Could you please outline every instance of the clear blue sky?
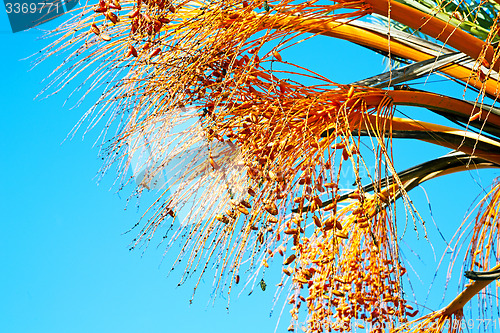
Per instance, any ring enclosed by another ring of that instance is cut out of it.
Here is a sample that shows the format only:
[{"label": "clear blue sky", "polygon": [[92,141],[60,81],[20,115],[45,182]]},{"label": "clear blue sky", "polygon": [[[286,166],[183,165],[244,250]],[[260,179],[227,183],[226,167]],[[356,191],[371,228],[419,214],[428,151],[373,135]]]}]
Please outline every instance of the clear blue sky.
[{"label": "clear blue sky", "polygon": [[[98,186],[96,177],[101,161],[97,158],[98,150],[92,146],[99,131],[93,131],[82,141],[83,132],[79,132],[72,141],[61,142],[93,101],[88,101],[79,108],[71,109],[76,98],[63,105],[70,89],[47,99],[33,99],[46,86],[42,81],[61,60],[55,58],[30,71],[30,61],[19,60],[40,50],[48,42],[37,40],[42,34],[36,30],[12,34],[4,11],[0,15],[1,112],[0,133],[0,332],[18,333],[23,332],[205,332],[273,332],[283,302],[279,301],[270,319],[275,282],[280,282],[277,273],[267,275],[269,289],[263,293],[258,287],[250,297],[247,290],[238,297],[242,283],[233,294],[228,314],[226,310],[226,300],[220,297],[211,306],[212,275],[207,274],[193,304],[189,305],[194,280],[177,289],[178,275],[167,276],[169,265],[160,265],[164,249],[151,246],[142,257],[140,252],[129,252],[127,246],[134,234],[121,234],[135,224],[146,207],[124,209],[130,188],[118,196],[112,184],[115,175],[110,174]],[[384,67],[381,57],[359,47],[331,39],[322,38],[305,44],[297,50],[282,53],[283,58],[305,64],[306,58],[313,69],[337,82],[348,83],[380,72]],[[433,204],[433,217],[448,239],[462,219],[471,202],[480,191],[477,180],[486,188],[498,172],[482,172],[481,176],[461,174],[435,180],[424,185]],[[396,143],[396,166],[401,169],[443,154],[447,151],[427,144],[412,144]],[[422,271],[422,283],[413,283],[418,294],[427,293],[428,285],[436,266],[430,247],[421,242],[417,251],[421,256],[421,261],[412,256],[408,249],[403,249],[418,270]],[[413,192],[415,203],[428,223],[430,233],[434,232],[423,190],[417,189]],[[441,300],[441,287],[437,285],[436,293],[427,304],[437,310]],[[432,236],[438,257],[442,254],[443,245],[437,236]],[[285,309],[278,331],[285,332],[289,319]],[[422,89],[454,89],[447,85],[434,83]],[[411,226],[407,234],[410,247],[417,249]],[[428,111],[418,110],[411,114],[416,117]],[[455,295],[457,289],[453,287],[446,300]],[[455,93],[461,96],[461,87]]]}]

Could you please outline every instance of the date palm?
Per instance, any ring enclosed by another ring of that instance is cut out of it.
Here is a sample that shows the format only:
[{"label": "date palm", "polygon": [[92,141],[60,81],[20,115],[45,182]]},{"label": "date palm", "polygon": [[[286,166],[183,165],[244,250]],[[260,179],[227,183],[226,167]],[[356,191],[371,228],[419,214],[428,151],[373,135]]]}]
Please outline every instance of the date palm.
[{"label": "date palm", "polygon": [[[498,234],[500,223],[497,213],[500,185],[496,184],[482,201],[467,254],[468,277],[475,280],[445,308],[414,320],[417,314],[408,303],[403,292],[404,261],[399,252],[395,212],[395,201],[401,201],[416,223],[421,220],[407,192],[424,182],[439,176],[462,171],[500,167],[500,110],[493,105],[498,95],[498,4],[494,2],[456,2],[367,0],[361,1],[236,1],[103,0],[77,9],[71,19],[52,33],[59,38],[45,49],[45,56],[69,52],[56,77],[62,83],[83,78],[94,87],[105,84],[105,92],[85,117],[96,121],[108,115],[107,129],[117,129],[107,142],[105,170],[117,162],[123,185],[130,183],[126,170],[133,168],[138,179],[136,194],[156,186],[162,190],[137,226],[141,228],[131,247],[146,246],[160,229],[168,230],[164,238],[169,249],[175,242],[182,242],[176,263],[185,262],[185,278],[198,275],[198,283],[210,264],[218,266],[215,287],[230,290],[244,273],[251,280],[268,267],[272,257],[283,256],[283,284],[293,286],[289,298],[292,319],[297,322],[300,311],[305,310],[307,332],[349,331],[351,319],[361,320],[381,331],[383,324],[395,331],[442,331],[447,319],[462,319],[462,306],[498,276]],[[399,68],[347,85],[335,83],[320,74],[283,60],[281,51],[296,46],[301,40],[321,35],[342,39],[367,47],[403,65]],[[400,172],[394,168],[393,141],[401,138],[419,140],[448,148],[451,153]],[[407,87],[406,82],[437,72],[477,93],[477,99],[470,101]],[[455,127],[394,116],[396,106],[411,106],[435,113],[455,123]],[[351,167],[356,176],[355,190],[345,192],[339,185],[344,169]],[[362,183],[360,172],[368,173],[369,183]],[[368,151],[361,147],[362,141],[372,145]],[[477,272],[478,265],[491,272]],[[304,85],[314,79],[317,85]]]}]

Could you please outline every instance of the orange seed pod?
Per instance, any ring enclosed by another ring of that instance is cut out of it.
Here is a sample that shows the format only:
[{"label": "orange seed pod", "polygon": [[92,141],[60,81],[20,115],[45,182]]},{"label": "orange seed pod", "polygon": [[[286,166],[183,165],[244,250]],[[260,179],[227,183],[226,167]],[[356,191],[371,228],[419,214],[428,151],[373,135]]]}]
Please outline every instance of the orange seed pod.
[{"label": "orange seed pod", "polygon": [[277,215],[278,213],[278,211],[276,205],[272,202],[268,202],[264,207],[264,209],[268,212],[273,215]]},{"label": "orange seed pod", "polygon": [[332,290],[332,294],[333,294],[338,297],[344,297],[345,295],[345,293],[341,291],[337,290]]},{"label": "orange seed pod", "polygon": [[349,91],[348,89],[347,97],[348,99],[352,97],[354,93],[354,86],[350,86]]},{"label": "orange seed pod", "polygon": [[268,217],[268,222],[271,223],[277,223],[278,221],[278,220],[275,216],[272,216]]},{"label": "orange seed pod", "polygon": [[293,235],[298,233],[298,229],[296,228],[291,228],[293,229],[288,229],[284,231],[284,233],[289,235]]},{"label": "orange seed pod", "polygon": [[246,208],[242,206],[238,206],[237,209],[242,213],[246,215],[250,214],[249,213],[248,209],[246,209]]},{"label": "orange seed pod", "polygon": [[348,235],[342,232],[337,232],[336,231],[335,236],[339,238],[346,239],[348,238]]},{"label": "orange seed pod", "polygon": [[276,59],[276,60],[281,62],[282,60],[282,58],[280,54],[276,51],[275,52],[274,50],[273,55]]},{"label": "orange seed pod", "polygon": [[240,204],[246,207],[247,208],[251,208],[250,202],[249,204],[246,200],[242,200],[241,199]]},{"label": "orange seed pod", "polygon": [[129,17],[129,18],[133,18],[137,17],[140,11],[140,8],[136,8],[136,9],[130,12]]},{"label": "orange seed pod", "polygon": [[284,261],[284,265],[288,265],[293,262],[296,258],[296,256],[297,255],[293,254],[291,255]]},{"label": "orange seed pod", "polygon": [[119,18],[115,13],[111,12],[107,12],[106,15],[106,16],[113,24],[117,24],[115,23],[119,22]]},{"label": "orange seed pod", "polygon": [[480,117],[482,113],[480,110],[479,112],[478,112],[475,114],[470,116],[469,121],[470,122],[474,121],[480,118]]},{"label": "orange seed pod", "polygon": [[336,206],[336,202],[333,202],[329,204],[323,208],[323,210],[328,211],[329,211],[335,208]]},{"label": "orange seed pod", "polygon": [[316,215],[312,215],[314,216],[312,217],[315,224],[318,228],[321,228],[322,226],[320,219]]},{"label": "orange seed pod", "polygon": [[[155,49],[150,55],[150,59],[154,57],[160,53],[161,49],[159,48]],[[214,163],[215,164],[215,163],[211,157],[210,158],[211,160],[210,164],[214,167],[214,169],[218,170],[218,165],[216,169],[212,163],[213,161]]]},{"label": "orange seed pod", "polygon": [[[212,166],[214,170],[218,170],[219,168],[219,167],[216,163],[212,157],[213,156],[209,156],[209,162],[211,166]],[[153,56],[154,51],[151,56],[150,57],[150,58],[153,57]],[[157,50],[159,50],[158,48]],[[155,51],[156,53],[156,50]]]},{"label": "orange seed pod", "polygon": [[94,34],[99,35],[100,35],[100,31],[96,24],[92,24],[91,26],[91,30]]},{"label": "orange seed pod", "polygon": [[342,226],[341,222],[337,220],[336,219],[335,225],[338,230],[342,230],[343,227]]}]

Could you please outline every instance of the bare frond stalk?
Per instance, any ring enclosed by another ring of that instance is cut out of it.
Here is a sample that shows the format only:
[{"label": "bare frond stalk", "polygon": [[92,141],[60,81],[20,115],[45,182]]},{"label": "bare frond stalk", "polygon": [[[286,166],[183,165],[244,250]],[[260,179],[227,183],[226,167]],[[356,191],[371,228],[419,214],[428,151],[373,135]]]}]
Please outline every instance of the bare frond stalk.
[{"label": "bare frond stalk", "polygon": [[[389,1],[381,0],[364,0],[371,5],[374,12],[390,18],[428,35],[476,59],[483,61],[486,67],[493,66],[494,71],[499,71],[500,67],[500,62],[493,63],[495,53],[492,46],[454,26],[450,24],[416,9],[405,5],[396,1],[391,1],[389,6]],[[483,56],[483,50],[485,50],[485,54]]]},{"label": "bare frond stalk", "polygon": [[[433,56],[394,40],[388,41],[388,37],[362,28],[351,25],[348,23],[341,23],[326,19],[321,19],[303,18],[295,16],[291,16],[286,18],[270,19],[264,21],[263,28],[282,29],[291,29],[297,31],[303,31],[328,36],[345,40],[367,47],[388,53],[389,52],[395,56],[414,61],[423,61],[433,58]],[[500,90],[500,85],[496,80],[489,78],[481,79],[469,69],[460,65],[451,65],[440,70],[441,72],[466,83],[478,89],[484,89],[488,94],[495,96]]]},{"label": "bare frond stalk", "polygon": [[[450,315],[462,309],[466,303],[470,301],[473,297],[495,280],[487,280],[485,281],[475,281],[469,286],[461,293],[447,306],[442,310],[444,315]],[[494,271],[500,269],[500,264],[497,265],[490,269],[490,271]]]}]

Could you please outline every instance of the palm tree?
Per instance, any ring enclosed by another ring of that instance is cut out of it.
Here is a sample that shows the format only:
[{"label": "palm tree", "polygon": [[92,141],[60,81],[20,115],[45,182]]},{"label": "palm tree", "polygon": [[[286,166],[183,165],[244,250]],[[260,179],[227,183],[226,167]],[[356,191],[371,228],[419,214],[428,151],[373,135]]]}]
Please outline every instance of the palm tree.
[{"label": "palm tree", "polygon": [[[84,72],[93,88],[106,83],[105,92],[84,118],[93,116],[91,125],[106,115],[110,118],[105,128],[116,130],[107,143],[104,171],[117,162],[123,185],[130,182],[125,173],[132,167],[137,180],[136,194],[153,187],[162,188],[158,198],[136,226],[142,226],[131,248],[147,245],[160,228],[167,229],[167,247],[182,242],[176,263],[185,262],[185,278],[198,275],[198,283],[210,264],[217,265],[216,286],[230,290],[244,272],[250,279],[269,266],[270,257],[283,255],[283,285],[293,285],[291,318],[297,322],[300,311],[306,310],[306,332],[349,331],[352,319],[360,320],[377,333],[387,327],[395,331],[453,331],[461,328],[451,324],[463,318],[462,307],[499,276],[498,247],[500,185],[496,183],[481,202],[465,260],[469,270],[465,275],[473,281],[446,307],[413,320],[416,315],[403,293],[405,262],[399,253],[394,203],[400,200],[417,224],[421,219],[407,192],[424,182],[449,173],[500,166],[500,110],[494,106],[498,93],[498,16],[500,5],[492,1],[474,2],[415,0],[264,1],[205,0],[189,1],[173,0],[101,0],[96,4],[77,9],[71,19],[52,33],[60,37],[45,49],[45,56],[70,51],[56,79],[65,84]],[[400,66],[373,77],[344,86],[281,58],[281,51],[320,35],[347,40],[386,56]],[[448,148],[451,153],[400,172],[395,169],[392,142],[401,138],[419,140]],[[434,73],[464,85],[464,91],[476,92],[477,99],[470,101],[408,87],[408,82]],[[455,123],[455,127],[394,116],[395,107],[402,105],[429,111]],[[355,189],[346,192],[339,188],[343,170],[351,168],[356,176]],[[370,182],[362,184],[360,172],[367,172]],[[368,151],[362,147],[362,142],[372,145]]]}]

